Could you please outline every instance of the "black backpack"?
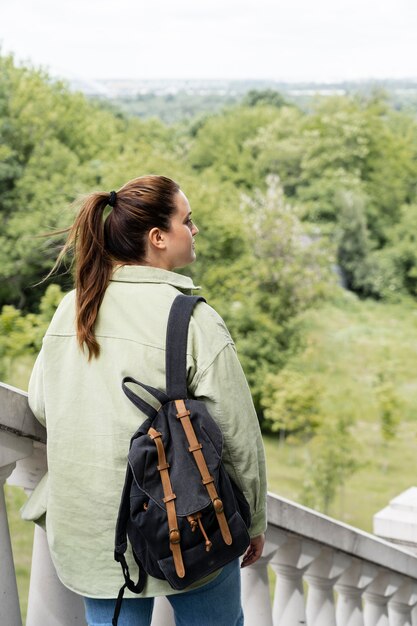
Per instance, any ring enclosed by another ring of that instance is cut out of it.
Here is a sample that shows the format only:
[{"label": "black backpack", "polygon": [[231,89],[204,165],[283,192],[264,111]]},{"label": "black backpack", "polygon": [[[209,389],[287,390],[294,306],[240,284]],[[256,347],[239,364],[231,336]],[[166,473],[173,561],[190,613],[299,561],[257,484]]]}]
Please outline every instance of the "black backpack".
[{"label": "black backpack", "polygon": [[[120,590],[112,624],[116,626],[125,588],[137,594],[143,590],[147,574],[168,582],[173,589],[181,590],[222,567],[244,553],[249,544],[250,511],[246,499],[227,473],[222,463],[223,436],[217,424],[210,415],[204,403],[187,397],[186,366],[187,339],[189,322],[194,306],[204,298],[180,294],[175,298],[169,314],[166,342],[166,393],[127,377],[123,378],[122,387],[127,397],[148,417],[131,438],[125,482],[117,520],[114,558],[121,564],[125,582]],[[136,584],[131,580],[124,554],[127,548],[127,538],[131,544],[133,555],[139,567],[139,579]],[[135,383],[156,398],[161,405],[158,411],[134,393],[125,383]]]}]

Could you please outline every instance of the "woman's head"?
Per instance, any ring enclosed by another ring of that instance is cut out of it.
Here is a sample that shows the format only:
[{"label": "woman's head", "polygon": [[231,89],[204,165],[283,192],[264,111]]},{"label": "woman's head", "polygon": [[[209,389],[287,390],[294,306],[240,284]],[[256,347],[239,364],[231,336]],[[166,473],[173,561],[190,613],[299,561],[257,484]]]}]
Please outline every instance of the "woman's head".
[{"label": "woman's head", "polygon": [[104,248],[116,263],[152,265],[170,270],[187,265],[196,259],[191,239],[198,233],[198,229],[192,223],[189,202],[177,183],[163,176],[144,176],[128,182],[116,194],[113,209],[104,222]]},{"label": "woman's head", "polygon": [[[87,346],[89,358],[99,355],[99,346],[94,334],[94,324],[114,267],[125,264],[138,264],[155,266],[170,270],[187,265],[195,260],[194,237],[199,231],[191,220],[191,212],[187,198],[174,181],[163,176],[149,175],[131,180],[115,193],[99,192],[89,195],[83,203],[74,224],[69,230],[68,240],[58,260],[71,248],[75,248],[75,279],[77,310],[76,315],[77,336],[81,347]],[[103,213],[111,200],[112,208],[105,219]]]}]

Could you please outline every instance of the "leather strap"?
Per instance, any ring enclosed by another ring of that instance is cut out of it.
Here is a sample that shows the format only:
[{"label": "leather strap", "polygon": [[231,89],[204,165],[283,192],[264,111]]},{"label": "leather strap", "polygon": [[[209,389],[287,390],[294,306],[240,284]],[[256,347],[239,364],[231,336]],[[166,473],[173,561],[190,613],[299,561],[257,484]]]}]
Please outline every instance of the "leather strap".
[{"label": "leather strap", "polygon": [[227,545],[232,545],[232,538],[228,524],[223,509],[223,504],[218,495],[214,482],[214,478],[210,474],[202,450],[202,446],[198,441],[190,419],[190,413],[187,409],[183,400],[175,400],[175,404],[177,409],[177,418],[180,419],[182,425],[189,444],[189,450],[193,455],[196,463],[201,475],[203,484],[205,485],[213,505],[217,518],[223,539]]},{"label": "leather strap", "polygon": [[160,473],[164,496],[163,500],[166,506],[168,521],[170,547],[173,557],[176,572],[179,578],[185,577],[185,569],[182,557],[180,542],[180,534],[178,526],[175,504],[176,495],[173,492],[168,470],[170,466],[167,462],[164,448],[162,440],[162,434],[152,427],[148,429],[148,434],[155,443],[157,448],[158,456],[158,464],[157,468]]}]

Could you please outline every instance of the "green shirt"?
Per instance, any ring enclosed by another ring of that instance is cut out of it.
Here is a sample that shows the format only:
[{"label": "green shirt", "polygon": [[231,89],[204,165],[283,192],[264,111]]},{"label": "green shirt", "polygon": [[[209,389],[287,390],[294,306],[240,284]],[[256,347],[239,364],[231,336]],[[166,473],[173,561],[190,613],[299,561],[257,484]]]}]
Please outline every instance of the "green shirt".
[{"label": "green shirt", "polygon": [[[121,391],[121,378],[129,375],[156,388],[165,389],[165,339],[168,316],[172,302],[179,292],[191,293],[195,287],[190,278],[169,271],[147,266],[123,266],[115,271],[105,294],[94,329],[101,348],[100,357],[89,362],[77,342],[75,330],[75,291],[66,295],[57,310],[46,334],[29,383],[29,403],[35,415],[47,427],[47,455],[49,472],[37,487],[21,513],[25,519],[40,520],[46,510],[46,529],[53,563],[63,584],[79,594],[99,598],[114,598],[123,582],[120,565],[113,560],[115,526],[124,479],[130,438],[145,418]],[[207,303],[198,303],[190,323],[187,346],[187,378],[190,395],[204,401],[212,416],[218,423],[224,435],[224,464],[232,478],[245,494],[252,511],[251,537],[258,535],[266,530],[266,479],[264,450],[258,422],[247,383],[236,354],[234,344],[222,319]],[[141,596],[155,596],[176,593],[166,582],[150,577]],[[138,570],[130,554],[129,562],[132,578]]]}]

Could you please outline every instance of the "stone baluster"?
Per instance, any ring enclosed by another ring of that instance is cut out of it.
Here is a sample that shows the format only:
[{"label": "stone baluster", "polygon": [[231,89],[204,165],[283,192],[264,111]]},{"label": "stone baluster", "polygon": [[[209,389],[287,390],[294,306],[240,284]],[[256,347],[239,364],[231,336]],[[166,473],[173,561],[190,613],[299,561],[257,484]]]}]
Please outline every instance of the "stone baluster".
[{"label": "stone baluster", "polygon": [[343,572],[350,566],[352,561],[351,557],[330,548],[323,548],[320,554],[312,563],[308,568],[306,573],[305,578],[309,585],[307,598],[306,613],[308,626],[336,626],[336,621],[335,606],[333,588],[336,582]]},{"label": "stone baluster", "polygon": [[412,607],[417,604],[417,583],[409,579],[403,579],[403,582],[401,586],[390,599],[388,603],[388,608],[389,622],[390,626],[412,626],[412,618],[411,613]]},{"label": "stone baluster", "polygon": [[152,618],[151,626],[175,626],[175,623],[173,610],[169,602],[164,596],[155,598],[154,608]]},{"label": "stone baluster", "polygon": [[388,616],[388,611],[387,604],[392,595],[399,589],[401,582],[401,576],[395,574],[386,570],[380,569],[376,577],[370,585],[368,586],[363,595],[364,601],[364,622],[365,626],[390,626]]},{"label": "stone baluster", "polygon": [[[417,555],[417,486],[412,486],[391,500],[387,507],[378,512],[374,515],[373,526],[375,534],[383,538],[396,544],[403,545],[405,549]],[[406,608],[403,601],[396,601],[401,595],[393,597],[389,605],[390,622],[394,620],[397,624],[397,615],[408,615],[407,620],[411,620],[412,626],[417,626],[417,605]],[[413,603],[411,594],[410,600],[411,606]]]},{"label": "stone baluster", "polygon": [[307,623],[306,619],[303,582],[303,576],[308,566],[317,558],[321,551],[321,545],[286,533],[286,540],[281,542],[281,544],[271,560],[271,565],[276,574],[276,582],[274,599],[273,618],[274,626],[295,626]]},{"label": "stone baluster", "polygon": [[4,491],[4,483],[15,467],[14,463],[7,465],[3,465],[0,469],[0,560],[1,564],[0,573],[0,623],[12,626],[21,626],[22,621],[21,618],[17,586],[10,537]]},{"label": "stone baluster", "polygon": [[14,470],[16,461],[32,453],[32,442],[4,431],[0,431],[0,564],[0,623],[9,626],[21,626],[22,622],[21,618],[12,549],[11,545],[4,491],[4,483]]},{"label": "stone baluster", "polygon": [[[26,626],[85,626],[84,605],[82,597],[69,590],[59,580],[51,558],[45,530],[35,525],[32,559]],[[45,445],[34,442],[32,455],[21,460],[17,463],[16,468],[8,482],[23,487],[29,496],[47,469]]]},{"label": "stone baluster", "polygon": [[245,623],[260,626],[273,626],[268,573],[268,565],[278,546],[276,541],[283,540],[286,533],[274,532],[269,528],[266,534],[266,540],[262,556],[255,564],[241,570],[242,590],[242,602],[245,619]]},{"label": "stone baluster", "polygon": [[343,573],[336,583],[335,588],[338,595],[336,610],[336,618],[337,626],[364,626],[364,622],[362,602],[362,594],[378,573],[378,568],[372,565],[354,558],[351,566]]}]

